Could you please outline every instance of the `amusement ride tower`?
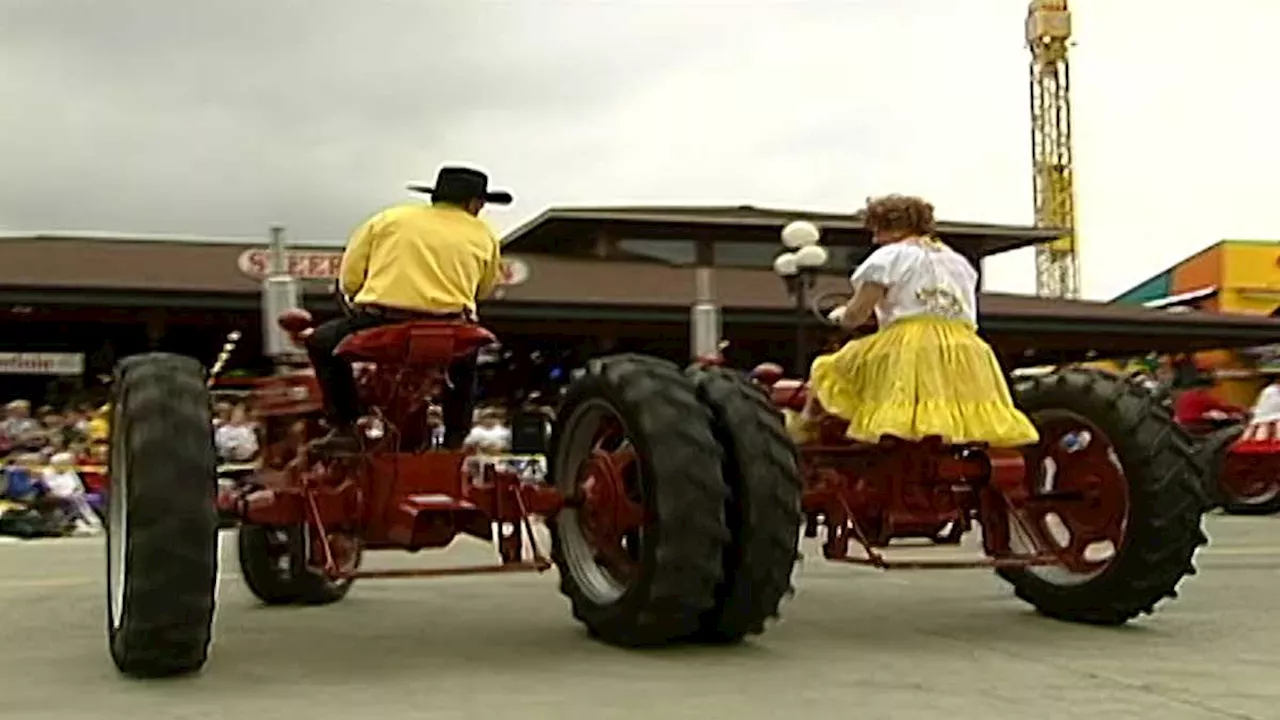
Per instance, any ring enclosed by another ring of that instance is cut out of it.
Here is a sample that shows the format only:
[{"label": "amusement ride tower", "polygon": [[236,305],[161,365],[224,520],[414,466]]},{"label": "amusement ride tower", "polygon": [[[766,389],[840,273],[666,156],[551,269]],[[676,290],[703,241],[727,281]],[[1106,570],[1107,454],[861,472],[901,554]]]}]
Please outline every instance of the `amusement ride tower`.
[{"label": "amusement ride tower", "polygon": [[1035,224],[1039,227],[1062,229],[1064,236],[1036,248],[1037,294],[1048,297],[1075,298],[1079,296],[1080,284],[1076,241],[1068,51],[1071,35],[1071,17],[1066,0],[1031,0],[1026,20],[1026,40],[1032,56],[1030,67],[1030,88],[1034,182]]}]

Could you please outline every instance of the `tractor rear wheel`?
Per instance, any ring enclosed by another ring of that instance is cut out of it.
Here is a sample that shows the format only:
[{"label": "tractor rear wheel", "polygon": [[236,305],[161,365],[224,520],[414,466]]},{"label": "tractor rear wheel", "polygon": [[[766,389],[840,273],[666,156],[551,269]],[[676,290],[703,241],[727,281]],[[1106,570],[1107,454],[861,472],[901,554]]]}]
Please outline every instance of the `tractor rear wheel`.
[{"label": "tractor rear wheel", "polygon": [[739,373],[724,368],[695,366],[687,371],[698,390],[699,399],[711,410],[714,434],[724,452],[722,472],[731,492],[725,511],[732,539],[724,559],[724,578],[718,592],[716,606],[705,615],[697,638],[710,642],[731,643],[764,631],[766,621],[777,617],[781,601],[792,592],[791,578],[799,557],[799,538],[805,519],[801,511],[802,480],[796,450],[783,425],[782,415],[763,392]]},{"label": "tractor rear wheel", "polygon": [[[1033,500],[1010,529],[1026,550],[1056,553],[1062,558],[1062,566],[998,570],[998,574],[1012,584],[1016,594],[1043,614],[1057,619],[1101,625],[1118,625],[1153,610],[1160,600],[1176,597],[1176,587],[1184,576],[1194,574],[1193,555],[1207,540],[1201,526],[1207,502],[1202,491],[1202,472],[1193,442],[1147,392],[1111,374],[1088,370],[1066,370],[1019,382],[1014,388],[1018,405],[1029,414],[1041,432],[1040,445],[1027,451],[1028,480]],[[1110,550],[1106,557],[1088,556],[1098,545]]]},{"label": "tractor rear wheel", "polygon": [[192,358],[158,353],[127,358],[116,368],[111,409],[107,532],[107,616],[110,653],[120,672],[137,677],[173,676],[198,670],[206,661],[211,638],[218,569],[218,515],[216,507],[216,454],[214,449],[210,399],[201,365]]},{"label": "tractor rear wheel", "polygon": [[592,634],[612,644],[630,647],[656,646],[689,638],[700,629],[704,616],[715,607],[730,535],[724,517],[729,494],[721,473],[722,453],[713,433],[710,411],[699,402],[695,385],[672,363],[641,355],[619,355],[589,361],[585,375],[572,383],[565,396],[552,433],[549,476],[566,498],[566,507],[548,522],[552,537],[552,556],[561,576],[560,590],[569,598],[573,614]]}]

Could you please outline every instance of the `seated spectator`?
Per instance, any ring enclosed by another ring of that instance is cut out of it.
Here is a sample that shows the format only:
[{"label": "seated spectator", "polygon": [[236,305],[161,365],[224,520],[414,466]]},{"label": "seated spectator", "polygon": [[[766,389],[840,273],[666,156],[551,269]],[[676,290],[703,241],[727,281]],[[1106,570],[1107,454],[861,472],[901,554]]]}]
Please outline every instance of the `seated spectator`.
[{"label": "seated spectator", "polygon": [[471,450],[478,454],[493,455],[499,455],[509,450],[511,442],[511,431],[501,421],[500,413],[494,408],[481,411],[477,424],[473,427],[465,438],[463,443],[464,449]]},{"label": "seated spectator", "polygon": [[1185,381],[1185,388],[1175,397],[1174,408],[1175,420],[1181,425],[1193,428],[1246,415],[1247,409],[1219,400],[1213,392],[1214,382],[1213,378],[1206,374],[1199,374]]},{"label": "seated spectator", "polygon": [[65,424],[74,431],[77,439],[88,439],[90,432],[90,421],[92,414],[92,408],[86,405],[81,405],[70,411],[65,416]]},{"label": "seated spectator", "polygon": [[238,405],[232,411],[227,421],[216,428],[215,435],[215,444],[220,458],[225,462],[238,463],[252,462],[259,452],[259,444],[256,429],[248,420],[246,411],[243,405]]},{"label": "seated spectator", "polygon": [[429,441],[431,448],[440,448],[444,446],[445,432],[442,409],[439,405],[432,405],[428,408],[427,415],[427,427],[430,434]]},{"label": "seated spectator", "polygon": [[215,428],[220,427],[230,422],[234,407],[231,403],[224,401],[220,401],[214,404],[213,411],[213,423]]},{"label": "seated spectator", "polygon": [[41,482],[48,497],[61,505],[63,510],[69,513],[77,533],[84,534],[97,534],[103,530],[102,523],[88,502],[85,490],[75,466],[75,458],[69,453],[64,452],[54,455],[50,460],[51,465],[42,474]]},{"label": "seated spectator", "polygon": [[38,502],[43,495],[43,489],[39,482],[38,474],[43,461],[39,454],[24,452],[10,457],[4,470],[5,484],[5,497],[13,501],[28,504]]},{"label": "seated spectator", "polygon": [[88,422],[88,436],[91,441],[105,441],[109,440],[109,421],[111,409],[110,404],[106,404],[93,412]]},{"label": "seated spectator", "polygon": [[50,412],[40,417],[45,433],[50,439],[50,444],[55,445],[60,448],[64,448],[81,439],[83,435],[78,431],[71,416]]},{"label": "seated spectator", "polygon": [[3,417],[0,421],[0,433],[15,447],[28,447],[33,437],[38,436],[41,431],[40,425],[31,415],[31,405],[29,401],[20,399],[9,403],[5,406]]},{"label": "seated spectator", "polygon": [[482,473],[484,467],[495,463],[499,456],[509,451],[511,443],[511,431],[501,423],[501,418],[497,409],[489,408],[478,412],[477,423],[471,429],[463,441],[463,450],[470,454],[465,467],[468,475],[478,478]]},{"label": "seated spectator", "polygon": [[39,452],[46,463],[54,455],[66,451],[67,445],[63,435],[60,433],[55,432],[47,434],[42,437],[43,444],[39,448]]}]

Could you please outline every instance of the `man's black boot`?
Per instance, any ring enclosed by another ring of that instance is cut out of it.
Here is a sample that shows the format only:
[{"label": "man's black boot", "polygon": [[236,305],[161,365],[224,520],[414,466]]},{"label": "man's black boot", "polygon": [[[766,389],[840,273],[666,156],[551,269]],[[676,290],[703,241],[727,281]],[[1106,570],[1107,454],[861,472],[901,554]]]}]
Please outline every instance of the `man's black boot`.
[{"label": "man's black boot", "polygon": [[355,433],[354,429],[349,426],[335,426],[328,434],[311,442],[309,446],[311,450],[331,454],[354,454],[361,451],[361,444]]}]

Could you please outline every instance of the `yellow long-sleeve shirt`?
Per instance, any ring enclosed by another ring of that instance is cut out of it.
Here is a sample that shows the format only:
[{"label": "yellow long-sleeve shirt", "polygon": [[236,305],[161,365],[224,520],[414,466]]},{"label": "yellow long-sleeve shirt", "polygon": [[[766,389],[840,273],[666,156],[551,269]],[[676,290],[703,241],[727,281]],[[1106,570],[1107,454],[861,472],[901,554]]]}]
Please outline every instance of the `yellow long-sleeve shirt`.
[{"label": "yellow long-sleeve shirt", "polygon": [[344,252],[340,272],[340,290],[356,304],[373,304],[415,311],[450,313],[474,308],[477,300],[488,296],[498,284],[501,271],[500,243],[486,223],[462,209],[447,205],[407,204],[393,207],[376,214],[354,232]]}]

